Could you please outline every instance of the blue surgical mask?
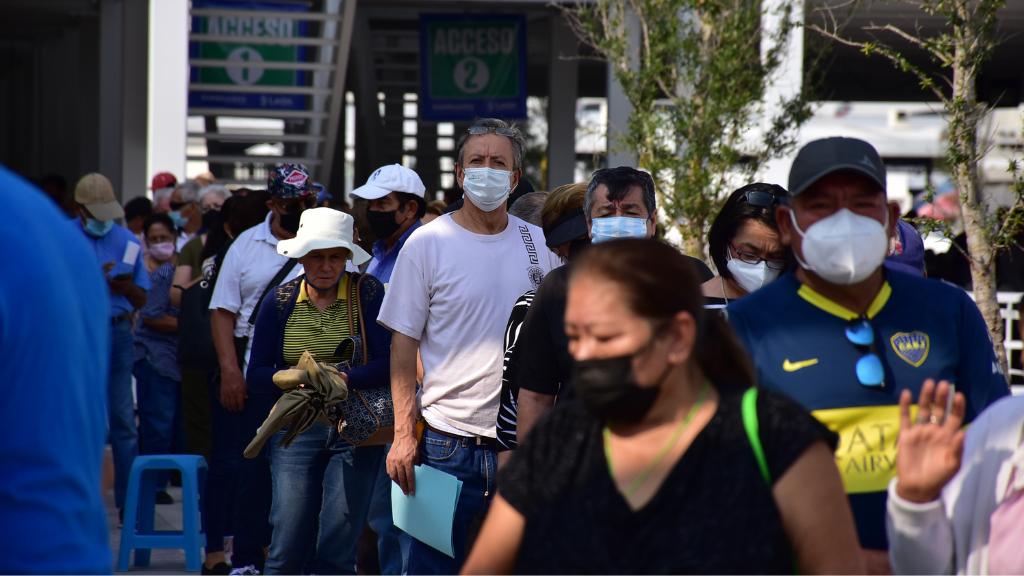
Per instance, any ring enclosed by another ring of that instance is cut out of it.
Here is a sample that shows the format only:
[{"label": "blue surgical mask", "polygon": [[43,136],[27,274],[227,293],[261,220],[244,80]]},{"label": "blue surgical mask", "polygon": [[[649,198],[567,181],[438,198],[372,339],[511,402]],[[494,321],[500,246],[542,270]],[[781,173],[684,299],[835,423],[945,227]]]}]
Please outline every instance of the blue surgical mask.
[{"label": "blue surgical mask", "polygon": [[112,220],[102,221],[91,218],[87,218],[84,227],[85,231],[92,236],[98,238],[102,237],[108,234],[113,227],[114,223]]},{"label": "blue surgical mask", "polygon": [[647,223],[649,219],[625,217],[604,217],[593,219],[591,229],[594,244],[616,239],[631,238],[648,238]]},{"label": "blue surgical mask", "polygon": [[468,168],[464,170],[465,176],[462,187],[472,203],[483,211],[490,212],[502,205],[508,198],[511,188],[511,172],[487,168]]},{"label": "blue surgical mask", "polygon": [[182,216],[180,210],[168,212],[168,215],[172,220],[174,224],[175,228],[183,228],[186,221]]}]

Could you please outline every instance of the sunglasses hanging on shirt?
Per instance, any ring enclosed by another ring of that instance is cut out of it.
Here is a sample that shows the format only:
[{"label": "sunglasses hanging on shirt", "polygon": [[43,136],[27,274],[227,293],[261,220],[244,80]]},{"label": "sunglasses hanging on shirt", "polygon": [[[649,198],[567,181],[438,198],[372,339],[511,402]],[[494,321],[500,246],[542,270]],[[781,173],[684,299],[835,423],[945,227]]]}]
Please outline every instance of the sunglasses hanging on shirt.
[{"label": "sunglasses hanging on shirt", "polygon": [[870,387],[885,388],[885,379],[884,368],[875,341],[875,330],[869,319],[865,315],[850,321],[845,328],[845,335],[850,342],[866,353],[857,362],[855,367],[857,378],[862,385]]}]

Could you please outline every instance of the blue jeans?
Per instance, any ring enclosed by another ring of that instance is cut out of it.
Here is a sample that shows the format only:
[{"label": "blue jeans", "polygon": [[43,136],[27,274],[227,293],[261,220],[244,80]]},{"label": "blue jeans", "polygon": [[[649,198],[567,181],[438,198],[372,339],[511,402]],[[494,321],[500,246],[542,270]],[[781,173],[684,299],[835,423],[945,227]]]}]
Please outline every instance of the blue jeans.
[{"label": "blue jeans", "polygon": [[458,574],[466,557],[466,544],[472,522],[476,516],[486,511],[494,494],[494,478],[497,467],[497,459],[494,447],[478,446],[469,439],[457,439],[437,433],[429,429],[424,431],[420,449],[420,460],[422,464],[453,475],[464,482],[457,505],[453,525],[454,559],[414,538],[411,543],[408,564],[408,574]]},{"label": "blue jeans", "polygon": [[138,433],[135,417],[135,406],[132,390],[132,369],[135,361],[134,346],[134,337],[131,331],[131,323],[127,320],[122,320],[111,327],[111,363],[108,383],[109,391],[109,436],[115,470],[115,501],[117,508],[124,509],[129,475],[135,458],[139,453]]},{"label": "blue jeans", "polygon": [[[136,361],[133,373],[135,374],[139,417],[140,453],[146,455],[170,454],[173,443],[180,447],[184,443],[183,421],[181,407],[181,383],[158,373],[148,357]],[[159,476],[158,485],[159,489],[165,489],[170,473],[164,472]]]},{"label": "blue jeans", "polygon": [[210,405],[212,440],[206,491],[203,501],[204,508],[203,517],[207,541],[205,549],[207,554],[214,552],[223,552],[223,540],[225,536],[233,534],[232,525],[239,465],[243,457],[242,452],[238,449],[242,427],[241,413],[228,410],[220,402],[219,378],[211,373],[208,377],[208,393]]},{"label": "blue jeans", "polygon": [[307,567],[319,574],[356,574],[356,546],[368,518],[371,526],[379,535],[378,545],[382,574],[401,574],[404,569],[404,556],[398,530],[393,527],[390,505],[390,480],[383,471],[386,457],[385,446],[356,448],[339,437],[335,428],[315,423],[311,429],[298,436],[288,448],[277,447],[285,432],[279,432],[269,441],[274,490],[271,517],[274,533],[266,565],[266,574],[299,574]]}]

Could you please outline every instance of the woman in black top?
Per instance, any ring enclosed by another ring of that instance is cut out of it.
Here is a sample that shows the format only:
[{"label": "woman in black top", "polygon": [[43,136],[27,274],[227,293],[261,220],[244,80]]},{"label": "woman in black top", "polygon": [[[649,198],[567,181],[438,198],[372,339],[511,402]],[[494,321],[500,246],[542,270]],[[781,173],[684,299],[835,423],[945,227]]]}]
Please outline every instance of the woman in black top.
[{"label": "woman in black top", "polygon": [[776,184],[754,183],[739,188],[731,194],[712,223],[708,233],[708,250],[717,272],[715,276],[701,285],[701,291],[705,295],[707,308],[723,308],[731,300],[744,296],[773,281],[789,266],[787,255],[781,242],[775,218],[776,207],[788,196],[786,190]]},{"label": "woman in black top", "polygon": [[[693,266],[673,248],[651,240],[622,240],[599,244],[581,256],[570,279],[566,321],[577,399],[561,402],[541,420],[498,475],[498,493],[465,568],[464,573],[791,573],[795,567],[804,573],[862,573],[864,569],[851,513],[832,454],[837,437],[796,404],[782,396],[761,390],[750,418],[759,428],[748,437],[740,402],[754,382],[753,367],[719,314],[706,314]],[[764,475],[755,450],[754,440],[763,449]]]}]

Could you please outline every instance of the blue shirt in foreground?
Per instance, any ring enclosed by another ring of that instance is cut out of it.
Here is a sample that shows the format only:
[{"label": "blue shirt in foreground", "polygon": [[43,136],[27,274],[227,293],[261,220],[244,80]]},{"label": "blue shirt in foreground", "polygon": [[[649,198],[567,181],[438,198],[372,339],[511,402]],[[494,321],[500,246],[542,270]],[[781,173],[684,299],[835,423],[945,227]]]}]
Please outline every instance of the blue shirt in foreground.
[{"label": "blue shirt in foreground", "polygon": [[0,166],[0,190],[11,225],[0,227],[0,245],[5,249],[0,261],[0,418],[7,432],[0,437],[0,573],[27,574],[111,573],[112,555],[108,543],[109,534],[101,488],[103,450],[107,435],[107,384],[111,351],[108,288],[95,255],[81,231],[43,193]]},{"label": "blue shirt in foreground", "polygon": [[399,253],[408,239],[415,230],[422,226],[421,222],[418,219],[400,238],[390,252],[387,251],[387,245],[382,239],[375,242],[372,248],[372,253],[373,259],[367,268],[366,273],[372,275],[383,283],[386,287],[389,282],[397,260]]},{"label": "blue shirt in foreground", "polygon": [[842,438],[835,456],[854,514],[861,543],[865,548],[888,549],[884,520],[888,481],[894,476],[899,422],[898,400],[902,390],[911,390],[916,403],[924,379],[947,380],[966,396],[966,420],[971,421],[987,406],[1009,393],[980,311],[963,290],[936,281],[886,269],[886,282],[866,313],[875,330],[875,342],[885,368],[885,388],[862,386],[855,373],[856,362],[867,352],[848,341],[844,331],[849,321],[860,316],[802,285],[792,272],[746,297],[729,303],[728,317],[753,360],[761,385],[784,393],[801,404]]},{"label": "blue shirt in foreground", "polygon": [[[135,235],[129,230],[115,223],[109,232],[102,237],[98,238],[86,233],[80,219],[74,221],[75,225],[93,250],[93,258],[100,263],[102,273],[102,264],[115,261],[115,265],[108,275],[109,279],[124,274],[132,274],[135,285],[148,292],[151,285],[149,274],[144,265],[141,247]],[[109,316],[113,317],[132,312],[134,308],[125,296],[111,294]]]}]

